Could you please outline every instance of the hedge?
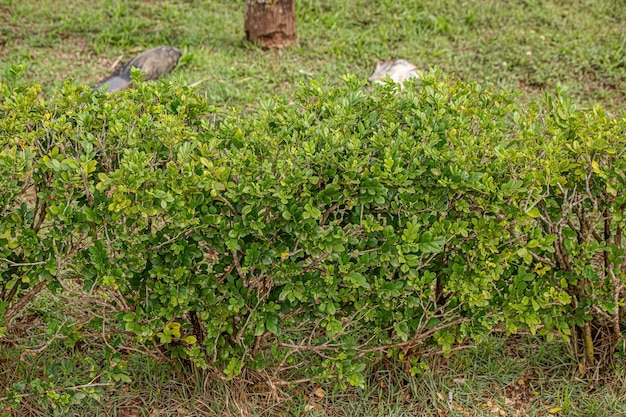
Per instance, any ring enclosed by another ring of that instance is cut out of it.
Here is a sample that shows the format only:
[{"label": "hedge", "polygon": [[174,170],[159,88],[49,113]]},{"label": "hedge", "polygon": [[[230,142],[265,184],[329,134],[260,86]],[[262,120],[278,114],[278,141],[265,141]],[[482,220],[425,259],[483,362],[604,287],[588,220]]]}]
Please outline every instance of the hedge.
[{"label": "hedge", "polygon": [[[274,383],[289,382],[294,368],[307,380],[331,380],[364,386],[366,365],[386,357],[400,358],[418,373],[420,356],[429,345],[449,352],[498,330],[514,333],[522,330],[569,340],[589,366],[624,354],[626,260],[624,248],[626,117],[606,114],[600,107],[577,111],[561,90],[538,104],[519,105],[514,95],[453,79],[437,71],[426,74],[420,84],[401,89],[391,83],[373,88],[348,75],[340,86],[328,86],[319,80],[301,86],[293,102],[276,99],[259,103],[252,115],[209,105],[194,89],[163,83],[138,83],[138,88],[113,95],[68,82],[49,99],[41,98],[39,85],[24,85],[19,79],[20,67],[10,67],[0,83],[0,281],[0,337],[11,338],[11,324],[44,289],[82,300],[82,314],[90,314],[86,328],[116,330],[118,335],[102,332],[107,349],[122,350],[130,332],[136,346],[175,362],[184,361],[220,370],[233,379],[246,369],[264,369]],[[51,324],[57,333],[81,335],[73,326],[79,319],[73,316]]]}]

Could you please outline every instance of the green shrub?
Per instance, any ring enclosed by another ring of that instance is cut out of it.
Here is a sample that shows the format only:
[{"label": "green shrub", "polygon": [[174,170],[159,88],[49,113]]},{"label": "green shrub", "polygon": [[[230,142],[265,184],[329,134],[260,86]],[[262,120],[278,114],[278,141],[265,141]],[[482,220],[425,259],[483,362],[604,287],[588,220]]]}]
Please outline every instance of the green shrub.
[{"label": "green shrub", "polygon": [[[607,328],[612,354],[623,339],[625,266],[623,235],[625,120],[607,115],[600,109],[576,112],[561,93],[536,108],[523,108],[508,94],[453,80],[435,72],[424,77],[421,87],[399,90],[391,84],[370,90],[352,76],[345,77],[343,86],[330,88],[315,81],[301,88],[293,104],[277,100],[259,103],[257,112],[247,115],[215,109],[190,89],[161,83],[139,83],[138,88],[111,95],[67,82],[49,102],[40,98],[38,86],[17,87],[15,67],[0,87],[2,103],[0,120],[2,217],[0,221],[2,308],[6,326],[41,288],[78,294],[93,307],[93,326],[131,332],[146,351],[217,368],[233,379],[245,368],[265,368],[273,381],[288,378],[294,366],[311,378],[363,385],[365,364],[389,354],[403,359],[418,372],[421,346],[432,343],[447,352],[469,340],[479,340],[498,326],[515,333],[520,327],[552,337],[584,336]],[[106,339],[108,348],[123,349],[123,337]],[[588,361],[593,360],[593,346],[587,345]]]}]

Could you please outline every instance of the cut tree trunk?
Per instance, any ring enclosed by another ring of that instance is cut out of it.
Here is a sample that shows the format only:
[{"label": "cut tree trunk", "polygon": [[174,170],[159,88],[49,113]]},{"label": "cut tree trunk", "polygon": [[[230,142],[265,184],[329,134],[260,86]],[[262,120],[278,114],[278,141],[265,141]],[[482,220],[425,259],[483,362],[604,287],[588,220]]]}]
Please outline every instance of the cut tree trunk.
[{"label": "cut tree trunk", "polygon": [[263,49],[275,48],[283,48],[295,44],[296,34],[295,0],[246,0],[245,19],[245,27],[246,39],[251,42],[259,43]]}]

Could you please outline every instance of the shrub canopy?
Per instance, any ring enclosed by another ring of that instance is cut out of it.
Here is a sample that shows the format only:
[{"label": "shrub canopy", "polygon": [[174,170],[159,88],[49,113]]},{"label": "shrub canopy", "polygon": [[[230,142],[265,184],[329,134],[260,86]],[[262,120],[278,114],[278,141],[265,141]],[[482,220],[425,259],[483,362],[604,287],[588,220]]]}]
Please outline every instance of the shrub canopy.
[{"label": "shrub canopy", "polygon": [[[132,332],[138,342],[174,358],[187,358],[202,366],[215,366],[235,378],[245,367],[271,369],[275,378],[306,357],[308,377],[363,385],[365,364],[388,354],[402,358],[418,370],[420,347],[436,343],[446,352],[470,340],[479,340],[497,327],[513,333],[520,329],[568,339],[575,329],[585,341],[591,324],[608,337],[611,355],[624,337],[626,266],[623,240],[626,169],[626,119],[606,114],[600,107],[577,112],[561,91],[535,106],[520,106],[512,95],[452,79],[434,71],[424,76],[421,85],[367,87],[350,75],[340,87],[327,87],[318,80],[302,86],[293,103],[277,100],[261,102],[253,115],[214,108],[189,88],[162,83],[138,83],[138,88],[112,95],[68,82],[49,100],[40,98],[38,85],[20,85],[17,68],[11,68],[0,85],[0,263],[2,335],[25,304],[42,288],[87,296],[94,310],[92,325]],[[594,347],[581,343],[589,361],[594,361]],[[106,341],[112,348],[124,343],[122,336]]]}]

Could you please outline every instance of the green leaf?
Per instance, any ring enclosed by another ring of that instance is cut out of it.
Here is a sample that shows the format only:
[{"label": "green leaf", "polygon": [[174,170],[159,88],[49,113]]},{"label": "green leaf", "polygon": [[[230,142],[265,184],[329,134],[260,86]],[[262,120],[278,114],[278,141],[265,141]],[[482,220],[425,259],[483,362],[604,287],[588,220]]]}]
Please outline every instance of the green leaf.
[{"label": "green leaf", "polygon": [[353,272],[349,273],[345,280],[348,285],[354,288],[362,288],[369,289],[370,285],[367,281],[366,277],[361,274],[361,273],[356,272]]},{"label": "green leaf", "polygon": [[527,215],[532,218],[536,218],[540,217],[541,214],[538,208],[537,207],[533,207],[533,208],[528,211],[527,210]]},{"label": "green leaf", "polygon": [[124,374],[121,374],[119,373],[115,375],[117,376],[119,381],[129,383],[133,382],[132,381],[132,380],[128,375]]},{"label": "green leaf", "polygon": [[437,318],[431,318],[427,323],[427,327],[432,329],[441,323],[441,320]]},{"label": "green leaf", "polygon": [[538,311],[540,308],[540,307],[536,300],[534,299],[531,300],[531,304],[532,306],[534,311]]},{"label": "green leaf", "polygon": [[188,336],[183,339],[185,343],[190,344],[188,345],[193,345],[197,343],[197,338],[194,336]]},{"label": "green leaf", "polygon": [[264,334],[266,329],[265,322],[261,322],[256,325],[254,335],[256,337],[260,336]]},{"label": "green leaf", "polygon": [[276,335],[280,334],[279,333],[279,324],[278,317],[274,315],[268,315],[267,319],[265,323],[265,326],[268,331]]}]

